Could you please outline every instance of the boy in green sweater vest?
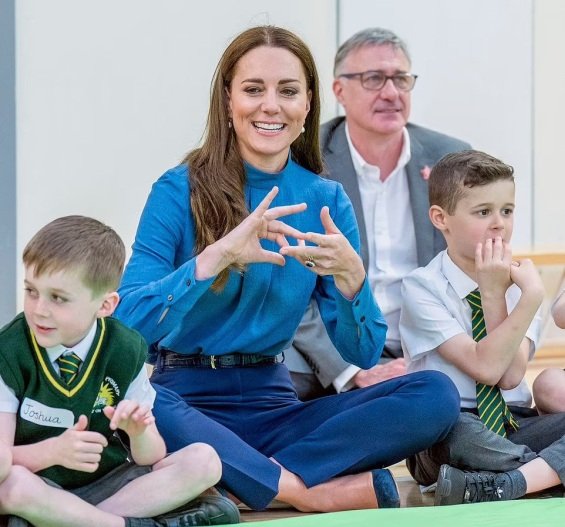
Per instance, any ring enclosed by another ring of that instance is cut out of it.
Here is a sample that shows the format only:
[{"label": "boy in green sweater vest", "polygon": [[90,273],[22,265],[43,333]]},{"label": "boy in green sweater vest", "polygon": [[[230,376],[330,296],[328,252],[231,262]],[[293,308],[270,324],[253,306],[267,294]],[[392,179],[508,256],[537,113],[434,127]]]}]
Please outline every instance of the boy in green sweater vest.
[{"label": "boy in green sweater vest", "polygon": [[10,515],[9,526],[33,524],[38,527],[134,527],[210,525],[240,522],[237,507],[228,499],[211,493],[195,498],[218,482],[221,475],[221,463],[215,451],[206,444],[194,444],[168,456],[151,411],[155,395],[145,369],[146,346],[141,336],[110,317],[119,300],[116,290],[124,265],[125,251],[122,241],[112,229],[93,219],[80,216],[68,216],[51,222],[37,233],[24,250],[25,282],[24,312],[0,330],[0,514]]}]

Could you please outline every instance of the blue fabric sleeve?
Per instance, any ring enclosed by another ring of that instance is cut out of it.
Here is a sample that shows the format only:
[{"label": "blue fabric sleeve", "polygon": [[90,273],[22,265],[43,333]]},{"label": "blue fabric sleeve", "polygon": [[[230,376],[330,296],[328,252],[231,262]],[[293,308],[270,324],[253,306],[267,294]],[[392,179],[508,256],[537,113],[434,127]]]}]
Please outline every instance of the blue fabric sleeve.
[{"label": "blue fabric sleeve", "polygon": [[[387,325],[373,296],[367,276],[360,290],[353,299],[349,300],[342,295],[336,287],[332,276],[319,277],[314,295],[320,309],[320,313],[332,342],[345,360],[363,369],[368,369],[377,363],[382,353],[386,337]],[[358,229],[352,205],[342,186],[338,184],[335,204],[330,209],[330,214],[334,222],[358,253],[360,245]]]},{"label": "blue fabric sleeve", "polygon": [[184,236],[193,236],[193,221],[188,210],[188,181],[184,170],[184,175],[177,169],[173,169],[162,176],[153,186],[141,217],[133,247],[132,255],[125,272],[119,291],[121,299],[115,315],[141,332],[149,343],[155,343],[165,336],[173,333],[182,324],[182,320],[198,300],[210,287],[215,277],[205,280],[195,280],[196,260],[195,255],[187,255],[186,261],[176,268],[175,261],[179,258],[178,249]]}]

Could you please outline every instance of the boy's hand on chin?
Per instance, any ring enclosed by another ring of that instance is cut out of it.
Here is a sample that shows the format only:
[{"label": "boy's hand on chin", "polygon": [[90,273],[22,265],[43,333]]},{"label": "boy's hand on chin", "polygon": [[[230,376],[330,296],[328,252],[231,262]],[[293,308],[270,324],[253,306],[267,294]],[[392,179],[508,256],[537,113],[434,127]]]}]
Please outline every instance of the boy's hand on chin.
[{"label": "boy's hand on chin", "polygon": [[475,252],[475,261],[477,280],[481,294],[490,293],[500,295],[504,295],[513,282],[511,278],[512,254],[510,245],[502,240],[502,237],[497,236],[494,239],[490,238],[483,243],[478,243]]},{"label": "boy's hand on chin", "polygon": [[523,295],[526,294],[531,295],[532,299],[539,302],[541,304],[545,294],[545,290],[539,273],[533,261],[529,259],[524,259],[522,260],[512,262],[511,270],[510,271],[512,280],[520,289]]}]

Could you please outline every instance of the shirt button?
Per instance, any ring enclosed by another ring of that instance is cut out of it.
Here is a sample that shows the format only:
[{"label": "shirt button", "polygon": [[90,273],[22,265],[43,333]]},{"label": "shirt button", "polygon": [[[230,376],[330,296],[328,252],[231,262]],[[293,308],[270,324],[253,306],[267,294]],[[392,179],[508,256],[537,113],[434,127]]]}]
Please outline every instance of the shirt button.
[{"label": "shirt button", "polygon": [[366,319],[365,316],[361,316],[360,318],[360,322],[363,323],[364,323]]},{"label": "shirt button", "polygon": [[186,284],[187,287],[191,287],[190,286],[192,282],[191,283],[191,279],[187,279]]},{"label": "shirt button", "polygon": [[360,301],[358,300],[356,300],[354,304],[355,307],[359,306]]},{"label": "shirt button", "polygon": [[173,300],[174,298],[175,297],[171,294],[169,294],[167,298],[167,299],[169,302]]}]

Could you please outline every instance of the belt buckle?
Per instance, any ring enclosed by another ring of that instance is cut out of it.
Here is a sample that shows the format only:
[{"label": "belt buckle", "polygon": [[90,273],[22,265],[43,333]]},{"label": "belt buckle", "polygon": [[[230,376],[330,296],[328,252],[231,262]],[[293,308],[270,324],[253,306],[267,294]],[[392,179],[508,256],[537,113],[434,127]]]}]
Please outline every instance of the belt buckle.
[{"label": "belt buckle", "polygon": [[216,359],[215,355],[211,355],[210,358],[211,368],[213,369],[217,369],[216,366]]}]

